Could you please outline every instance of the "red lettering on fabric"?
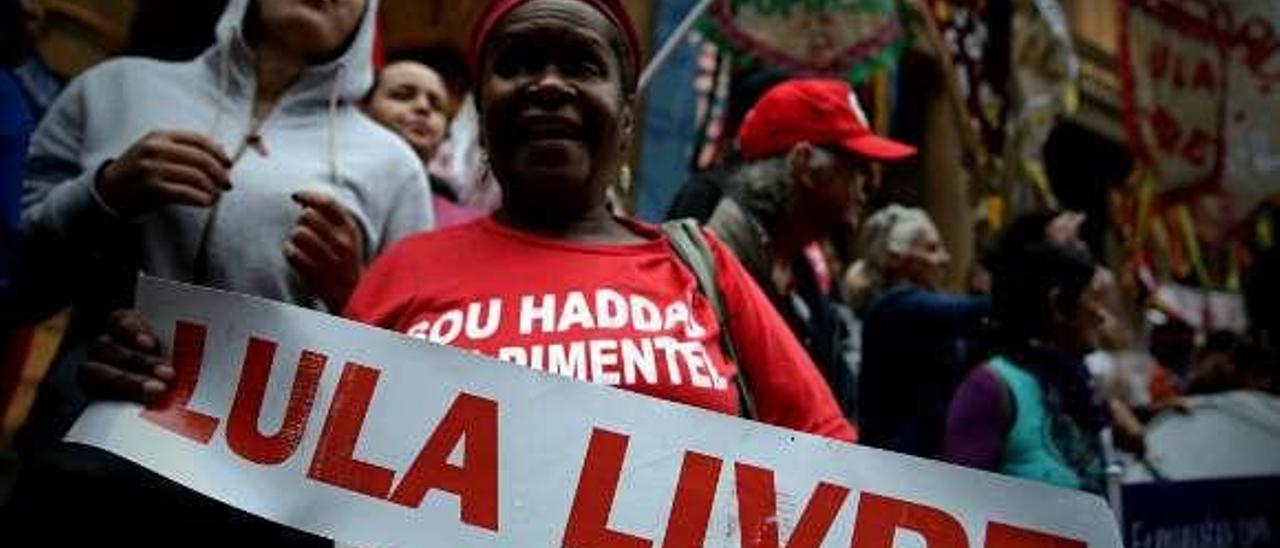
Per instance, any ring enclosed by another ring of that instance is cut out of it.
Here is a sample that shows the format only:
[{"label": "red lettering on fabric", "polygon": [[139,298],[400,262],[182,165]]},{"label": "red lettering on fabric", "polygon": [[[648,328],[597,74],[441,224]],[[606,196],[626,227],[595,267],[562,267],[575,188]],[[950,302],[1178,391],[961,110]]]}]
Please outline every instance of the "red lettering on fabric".
[{"label": "red lettering on fabric", "polygon": [[378,381],[380,371],[350,361],[345,366],[328,412],[308,474],[309,478],[338,487],[367,495],[371,497],[385,499],[390,490],[393,478],[393,470],[354,458],[354,451]]},{"label": "red lettering on fabric", "polygon": [[304,350],[299,359],[282,424],[274,434],[264,436],[259,427],[262,408],[277,345],[271,341],[255,337],[250,339],[246,352],[242,373],[228,419],[226,435],[228,445],[232,451],[249,461],[264,465],[280,464],[293,455],[305,432],[319,382],[327,360],[326,355]]},{"label": "red lettering on fabric", "polygon": [[201,444],[208,444],[219,423],[219,419],[188,408],[200,375],[207,329],[204,325],[181,321],[177,321],[175,327],[173,357],[175,376],[172,389],[159,403],[141,412],[142,418],[170,431]]},{"label": "red lettering on fabric", "polygon": [[608,522],[614,502],[629,440],[628,436],[595,427],[590,437],[579,481],[561,545],[566,548],[593,548],[603,546],[627,548],[649,548],[653,541],[630,534],[609,529]]},{"label": "red lettering on fabric", "polygon": [[1169,44],[1164,42],[1155,42],[1149,51],[1147,64],[1149,69],[1149,73],[1152,80],[1160,80],[1167,74],[1170,61],[1171,53]]},{"label": "red lettering on fabric", "polygon": [[944,511],[933,507],[892,498],[869,492],[864,492],[860,495],[852,542],[852,548],[892,548],[897,528],[909,529],[923,537],[928,548],[967,548],[968,544],[963,528],[957,519]]},{"label": "red lettering on fabric", "polygon": [[1205,59],[1201,59],[1197,64],[1192,81],[1192,88],[1196,90],[1215,92],[1217,88],[1217,80],[1215,76],[1214,66],[1210,60]]},{"label": "red lettering on fabric", "polygon": [[[776,492],[773,471],[743,463],[735,463],[735,470],[741,545],[745,548],[777,548],[779,544]],[[824,539],[849,492],[848,488],[822,482],[816,488],[786,544],[786,548],[817,547]]]},{"label": "red lettering on fabric", "polygon": [[1087,548],[1087,543],[1077,540],[1016,527],[992,521],[987,527],[984,548]]},{"label": "red lettering on fabric", "polygon": [[703,546],[710,518],[722,465],[722,459],[692,451],[686,451],[684,456],[673,502],[668,518],[663,544],[663,548],[694,548]]},{"label": "red lettering on fabric", "polygon": [[1206,132],[1200,129],[1195,129],[1190,134],[1184,147],[1181,154],[1184,159],[1190,163],[1197,166],[1202,166],[1211,159],[1209,154],[1215,144],[1214,138]]},{"label": "red lettering on fabric", "polygon": [[[392,502],[409,507],[418,507],[431,489],[439,489],[459,496],[462,522],[496,532],[499,528],[498,405],[495,401],[461,392],[425,443],[421,451],[390,498]],[[448,463],[449,456],[461,441],[465,452],[462,465],[458,466]]]},{"label": "red lettering on fabric", "polygon": [[1175,117],[1163,106],[1155,106],[1151,112],[1150,117],[1150,125],[1153,132],[1157,146],[1165,152],[1175,152],[1183,134],[1182,126]]}]

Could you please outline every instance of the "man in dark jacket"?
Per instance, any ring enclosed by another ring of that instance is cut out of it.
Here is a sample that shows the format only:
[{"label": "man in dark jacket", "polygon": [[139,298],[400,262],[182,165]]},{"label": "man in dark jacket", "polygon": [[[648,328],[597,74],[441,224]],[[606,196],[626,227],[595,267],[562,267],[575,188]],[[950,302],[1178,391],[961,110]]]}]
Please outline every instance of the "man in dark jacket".
[{"label": "man in dark jacket", "polygon": [[706,226],[731,248],[788,320],[831,386],[847,416],[853,417],[855,389],[851,371],[842,352],[849,332],[834,308],[836,298],[820,273],[826,262],[806,252],[837,230],[855,223],[876,181],[871,162],[904,160],[916,153],[914,148],[873,134],[855,94],[847,84],[838,80],[802,79],[784,82],[771,88],[746,115],[737,137],[743,165],[733,169],[725,196],[719,201]]}]

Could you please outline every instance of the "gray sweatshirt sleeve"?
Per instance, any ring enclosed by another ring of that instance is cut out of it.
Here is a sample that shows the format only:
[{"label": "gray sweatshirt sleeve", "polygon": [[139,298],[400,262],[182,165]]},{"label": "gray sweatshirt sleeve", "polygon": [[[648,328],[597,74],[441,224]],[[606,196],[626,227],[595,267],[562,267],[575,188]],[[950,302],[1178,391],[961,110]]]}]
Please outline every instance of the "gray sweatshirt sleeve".
[{"label": "gray sweatshirt sleeve", "polygon": [[94,191],[94,180],[101,165],[91,165],[85,161],[85,128],[87,117],[85,110],[85,78],[74,80],[53,104],[33,135],[27,158],[22,200],[20,253],[14,291],[22,296],[14,306],[18,316],[34,318],[53,312],[68,303],[75,287],[82,284],[78,278],[94,271],[91,266],[102,259],[107,241],[128,224],[108,210]]},{"label": "gray sweatshirt sleeve", "polygon": [[375,256],[403,237],[418,232],[434,228],[434,211],[430,186],[424,169],[398,169],[396,174],[400,181],[397,186],[399,191],[391,203],[382,230],[379,245],[375,251]]},{"label": "gray sweatshirt sleeve", "polygon": [[52,106],[33,135],[26,165],[26,177],[22,198],[22,226],[25,232],[54,237],[72,249],[82,251],[93,246],[102,235],[101,229],[118,225],[123,222],[106,208],[94,191],[94,182],[100,165],[85,165],[85,85],[81,79],[72,83]]}]

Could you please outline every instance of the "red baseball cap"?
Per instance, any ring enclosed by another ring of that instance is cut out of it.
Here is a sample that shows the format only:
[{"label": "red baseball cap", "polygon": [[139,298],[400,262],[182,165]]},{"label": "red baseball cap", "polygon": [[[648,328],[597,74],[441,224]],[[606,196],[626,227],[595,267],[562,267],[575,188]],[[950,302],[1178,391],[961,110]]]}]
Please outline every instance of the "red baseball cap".
[{"label": "red baseball cap", "polygon": [[797,79],[785,81],[771,88],[747,114],[738,134],[739,145],[744,159],[752,161],[786,152],[801,141],[817,145],[835,145],[857,156],[877,161],[901,160],[916,154],[915,147],[873,134],[856,95],[846,82],[829,79]]}]

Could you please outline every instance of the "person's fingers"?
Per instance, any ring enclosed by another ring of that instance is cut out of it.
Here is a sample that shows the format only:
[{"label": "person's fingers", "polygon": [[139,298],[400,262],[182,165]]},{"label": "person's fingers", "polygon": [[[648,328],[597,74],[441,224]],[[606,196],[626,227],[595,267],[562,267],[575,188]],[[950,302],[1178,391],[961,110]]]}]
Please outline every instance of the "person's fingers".
[{"label": "person's fingers", "polygon": [[156,182],[178,184],[192,187],[205,193],[218,196],[225,188],[206,173],[200,169],[192,166],[174,162],[159,162],[154,167],[152,172]]},{"label": "person's fingers", "polygon": [[113,339],[109,336],[103,335],[95,339],[91,344],[89,350],[89,356],[92,360],[111,365],[120,369],[140,374],[162,376],[156,372],[165,366],[171,369],[162,357],[132,348]]},{"label": "person's fingers", "polygon": [[213,157],[225,168],[230,168],[232,161],[223,148],[207,136],[199,133],[188,131],[176,130],[167,133],[172,141],[195,147],[201,149]]},{"label": "person's fingers", "polygon": [[288,263],[301,275],[304,280],[313,280],[323,272],[323,268],[313,255],[303,251],[291,240],[285,243],[283,250],[284,255]]},{"label": "person's fingers", "polygon": [[353,226],[354,222],[344,206],[339,203],[333,196],[322,192],[310,191],[299,191],[292,195],[293,200],[306,208],[314,209],[333,225],[341,227]]},{"label": "person's fingers", "polygon": [[314,208],[305,208],[299,218],[297,224],[308,228],[318,236],[322,238],[327,245],[336,252],[349,252],[358,253],[361,246],[361,235],[359,229],[352,225],[334,225],[328,217],[326,217]]},{"label": "person's fingers", "polygon": [[162,201],[168,203],[201,207],[209,207],[216,203],[219,195],[183,184],[161,181],[156,188],[157,197]]},{"label": "person's fingers", "polygon": [[310,227],[327,242],[338,250],[353,253],[359,258],[363,253],[364,233],[355,218],[348,209],[331,196],[321,192],[301,191],[293,194],[293,200],[305,207],[298,223]]},{"label": "person's fingers", "polygon": [[116,310],[109,314],[106,324],[107,335],[116,342],[127,345],[133,348],[157,355],[161,354],[159,342],[155,335],[154,330],[139,311],[135,309]]},{"label": "person's fingers", "polygon": [[316,232],[319,235],[324,236],[340,230],[341,227],[335,225],[330,219],[314,208],[306,207],[298,217],[297,224],[301,226],[305,226]]},{"label": "person's fingers", "polygon": [[81,384],[88,393],[99,398],[121,399],[143,403],[151,403],[168,391],[168,384],[156,378],[123,370],[101,362],[89,361],[82,365],[78,373]]},{"label": "person's fingers", "polygon": [[289,241],[299,251],[317,263],[337,265],[343,261],[341,254],[324,238],[308,226],[298,225],[292,232]]},{"label": "person's fingers", "polygon": [[169,164],[178,164],[194,168],[205,174],[208,179],[217,186],[224,189],[230,189],[229,167],[221,163],[220,159],[201,148],[186,143],[165,141],[158,144],[156,149],[158,155],[163,162]]}]

